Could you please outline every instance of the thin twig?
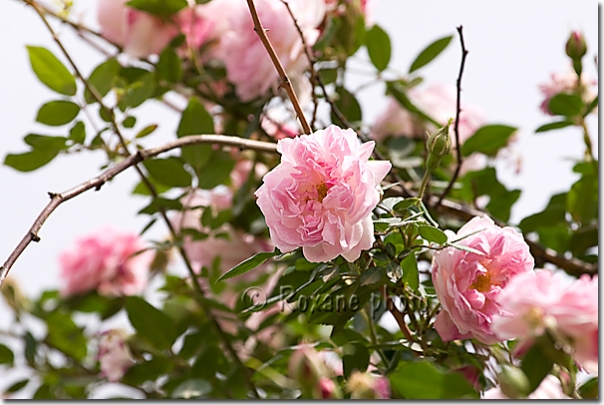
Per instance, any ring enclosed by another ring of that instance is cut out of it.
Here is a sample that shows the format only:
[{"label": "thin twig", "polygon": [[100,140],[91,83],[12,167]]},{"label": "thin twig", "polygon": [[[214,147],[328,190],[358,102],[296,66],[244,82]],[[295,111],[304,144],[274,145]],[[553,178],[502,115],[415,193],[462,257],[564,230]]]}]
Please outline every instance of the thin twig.
[{"label": "thin twig", "polygon": [[272,45],[260,20],[253,0],[247,0],[251,15],[254,25],[254,29],[265,47],[282,81],[281,86],[283,86],[288,95],[300,122],[304,134],[310,134],[312,131],[305,117],[290,80],[287,75]]},{"label": "thin twig", "polygon": [[171,150],[197,144],[214,144],[271,153],[276,153],[276,145],[272,143],[250,140],[234,136],[218,135],[190,135],[157,147],[139,151],[135,154],[131,155],[95,177],[81,184],[61,193],[49,193],[51,200],[36,219],[30,229],[0,269],[0,288],[4,283],[7,275],[16,260],[30,243],[40,241],[38,233],[45,222],[55,209],[62,203],[91,189],[99,190],[108,181],[125,170],[145,160]]},{"label": "thin twig", "polygon": [[460,68],[458,77],[456,83],[457,92],[456,109],[456,116],[454,126],[454,132],[456,143],[456,154],[457,164],[454,172],[447,186],[438,200],[436,207],[440,205],[451,189],[459,174],[463,160],[461,152],[461,148],[459,132],[459,124],[461,109],[461,82],[465,65],[466,58],[468,53],[466,49],[463,34],[463,26],[458,26],[457,30],[459,34],[460,42],[462,53]]}]

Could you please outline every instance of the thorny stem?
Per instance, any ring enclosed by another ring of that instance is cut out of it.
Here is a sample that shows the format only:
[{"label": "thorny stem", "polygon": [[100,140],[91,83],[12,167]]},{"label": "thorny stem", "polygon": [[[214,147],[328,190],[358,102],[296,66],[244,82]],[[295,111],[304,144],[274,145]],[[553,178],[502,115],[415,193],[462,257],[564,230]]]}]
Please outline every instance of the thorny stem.
[{"label": "thorny stem", "polygon": [[466,58],[468,53],[466,49],[463,34],[463,26],[458,26],[457,30],[459,34],[462,55],[459,73],[456,83],[457,94],[456,103],[456,116],[454,126],[454,132],[456,143],[456,153],[457,165],[449,183],[438,200],[435,207],[436,208],[440,205],[451,189],[459,174],[463,162],[462,158],[459,131],[459,124],[461,109],[461,82],[465,65]]},{"label": "thorny stem", "polygon": [[282,81],[281,86],[283,86],[288,95],[300,122],[304,134],[310,134],[312,131],[306,119],[290,80],[287,75],[272,45],[260,20],[253,0],[247,0],[247,2],[254,25],[254,29],[267,51]]}]

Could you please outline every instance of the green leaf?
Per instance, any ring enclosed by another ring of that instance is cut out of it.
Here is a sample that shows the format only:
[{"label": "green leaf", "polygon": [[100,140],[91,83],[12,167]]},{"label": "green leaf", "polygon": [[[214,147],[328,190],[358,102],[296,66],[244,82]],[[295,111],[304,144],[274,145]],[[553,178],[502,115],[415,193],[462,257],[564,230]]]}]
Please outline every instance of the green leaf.
[{"label": "green leaf", "polygon": [[5,159],[4,164],[16,170],[23,172],[28,172],[33,171],[51,162],[58,154],[60,150],[42,150],[36,149],[29,152],[18,154],[8,154]]},{"label": "green leaf", "polygon": [[185,381],[176,387],[172,393],[171,397],[174,398],[192,399],[202,397],[208,394],[212,391],[212,387],[210,383],[206,380],[199,378],[193,378]]},{"label": "green leaf", "polygon": [[431,242],[434,242],[442,245],[447,242],[448,238],[446,234],[441,230],[437,228],[431,226],[425,225],[427,226],[419,226],[418,229],[419,234],[425,239]]},{"label": "green leaf", "polygon": [[416,257],[414,252],[410,252],[401,262],[401,267],[403,270],[403,276],[402,278],[405,284],[415,291],[418,291],[419,283],[419,278],[418,265]]},{"label": "green leaf", "polygon": [[174,323],[170,317],[163,312],[152,306],[143,299],[139,297],[131,296],[133,297],[127,297],[125,306],[130,322],[141,338],[147,341],[159,350],[169,349],[177,338]]},{"label": "green leaf", "polygon": [[61,351],[69,356],[73,357],[77,361],[81,361],[87,356],[87,340],[83,333],[82,329],[75,324],[70,315],[58,311],[54,311],[47,317],[46,321],[48,329],[48,335],[47,339],[50,345]]},{"label": "green leaf", "polygon": [[[335,104],[344,117],[350,122],[362,121],[362,110],[359,103],[353,94],[343,87],[336,87],[336,93],[337,97],[335,101]],[[332,111],[331,114],[331,119],[334,124],[342,126],[344,125]]]},{"label": "green leaf", "polygon": [[146,127],[139,131],[135,137],[137,139],[139,139],[147,136],[154,132],[157,128],[158,126],[157,124],[153,124]]},{"label": "green leaf", "polygon": [[547,207],[543,211],[528,216],[521,220],[519,227],[524,233],[536,231],[537,229],[549,227],[558,224],[565,224],[566,205],[567,193],[560,193],[562,194],[557,194],[551,197]]},{"label": "green leaf", "polygon": [[327,85],[335,82],[337,78],[338,74],[338,70],[336,69],[331,68],[327,68],[325,69],[320,69],[318,73],[324,85]]},{"label": "green leaf", "polygon": [[386,84],[387,90],[387,94],[391,95],[398,101],[401,106],[413,114],[424,120],[433,124],[440,128],[442,124],[438,122],[414,105],[409,99],[406,94],[406,91],[400,83],[392,81],[388,81]]},{"label": "green leaf", "polygon": [[432,43],[421,52],[413,62],[409,70],[409,74],[429,63],[439,55],[448,45],[452,39],[452,36],[448,36],[440,39]]},{"label": "green leaf", "polygon": [[541,126],[535,130],[535,133],[541,133],[553,130],[564,128],[569,126],[574,125],[574,122],[570,120],[565,120],[561,121],[555,122],[545,124]]},{"label": "green leaf", "polygon": [[263,263],[267,260],[279,254],[279,252],[276,248],[273,252],[260,252],[256,254],[250,258],[245,260],[234,267],[218,278],[217,282],[218,281],[226,280],[243,274],[255,268]]},{"label": "green leaf", "polygon": [[164,185],[174,187],[187,187],[191,185],[192,177],[184,168],[184,162],[179,157],[167,157],[169,158],[161,159],[157,158],[143,161],[143,164],[153,178]]},{"label": "green leaf", "polygon": [[553,366],[553,360],[543,351],[541,343],[535,343],[526,353],[522,359],[521,368],[529,380],[529,390],[527,395],[531,393],[540,385],[543,380],[549,373]]},{"label": "green leaf", "polygon": [[[191,97],[187,106],[183,112],[177,130],[177,135],[179,138],[189,135],[210,134],[214,133],[214,125],[212,117],[206,110],[198,97]],[[183,148],[181,154],[184,160],[188,163],[198,172],[205,166],[212,154],[213,150],[212,145],[207,144],[205,145],[194,145]]]},{"label": "green leaf", "polygon": [[126,128],[132,128],[135,126],[136,122],[136,118],[133,116],[128,116],[123,120],[122,125]]},{"label": "green leaf", "polygon": [[580,395],[584,399],[598,399],[599,395],[599,377],[594,377],[589,380],[580,386],[578,390]]},{"label": "green leaf", "polygon": [[128,108],[134,108],[139,106],[154,94],[155,86],[155,76],[151,73],[142,74],[139,79],[126,87],[125,92],[118,104],[120,110],[124,111]]},{"label": "green leaf", "polygon": [[9,388],[5,390],[5,393],[14,393],[20,390],[26,386],[29,382],[30,380],[31,379],[27,378],[18,381],[10,386]]},{"label": "green leaf", "polygon": [[158,79],[163,80],[169,83],[178,83],[182,78],[183,73],[181,65],[181,60],[176,53],[174,49],[170,47],[166,47],[162,52],[160,56],[159,60],[156,66],[156,70]]},{"label": "green leaf", "polygon": [[357,342],[348,344],[343,347],[343,352],[344,354],[342,358],[344,377],[347,379],[355,369],[361,372],[366,372],[369,362],[370,353],[364,344]]},{"label": "green leaf", "polygon": [[6,346],[2,344],[0,344],[0,364],[7,364],[11,366],[12,366],[14,361],[14,355],[11,349]]},{"label": "green leaf", "polygon": [[26,360],[29,365],[33,368],[35,367],[35,360],[37,348],[37,341],[29,331],[27,331],[24,336],[24,342],[25,346],[24,355]]},{"label": "green leaf", "polygon": [[59,60],[46,48],[34,46],[27,46],[31,65],[34,72],[42,83],[51,89],[61,94],[69,96],[75,96],[77,88],[75,78]]},{"label": "green leaf", "polygon": [[478,394],[468,381],[460,373],[450,372],[435,364],[425,361],[409,362],[401,363],[396,371],[389,375],[392,389],[401,396],[407,399],[463,399],[479,398]]},{"label": "green leaf", "polygon": [[584,105],[583,101],[580,95],[574,94],[558,93],[551,98],[548,105],[548,108],[551,113],[555,115],[561,115],[569,117],[573,117],[578,116],[582,112]]},{"label": "green leaf", "polygon": [[83,144],[85,141],[86,135],[86,131],[84,122],[78,120],[70,130],[69,139],[73,141],[74,143],[79,144]]},{"label": "green leaf", "polygon": [[187,6],[187,0],[129,0],[126,4],[131,7],[140,10],[162,17],[167,17],[177,13],[179,11]]},{"label": "green leaf", "polygon": [[146,214],[151,215],[156,213],[162,210],[166,211],[171,210],[177,210],[179,211],[183,209],[182,204],[177,200],[173,200],[161,197],[156,197],[158,198],[154,198],[150,204],[141,210],[140,209],[139,214]]},{"label": "green leaf", "polygon": [[61,150],[65,148],[67,140],[67,138],[59,136],[51,136],[35,134],[29,134],[24,137],[25,143],[29,145],[34,149],[39,150]]},{"label": "green leaf", "polygon": [[474,201],[478,196],[486,195],[490,197],[489,202],[486,207],[493,216],[502,221],[507,222],[509,219],[511,208],[518,199],[520,195],[520,190],[507,190],[505,186],[498,181],[495,167],[490,167],[477,171],[469,172],[461,179],[462,187],[460,194],[465,201]]},{"label": "green leaf", "polygon": [[148,361],[136,364],[129,368],[122,378],[121,382],[128,385],[139,386],[148,381],[154,381],[161,376],[170,371],[174,364],[172,361],[165,357],[160,355],[156,355]]},{"label": "green leaf", "polygon": [[[116,59],[112,58],[97,66],[93,71],[87,81],[89,85],[93,86],[100,97],[104,97],[111,89],[114,81],[120,70],[120,65]],[[89,104],[96,102],[96,99],[90,91],[87,88],[84,93],[85,101]]]},{"label": "green leaf", "polygon": [[55,101],[52,101],[42,105],[37,114],[36,121],[51,126],[59,126],[64,125],[74,120],[80,111],[80,107],[76,104],[72,102],[63,100],[59,100]]},{"label": "green leaf", "polygon": [[378,71],[382,71],[387,68],[391,57],[391,45],[389,35],[381,28],[376,24],[367,32],[366,39],[366,45],[371,61]]},{"label": "green leaf", "polygon": [[475,134],[465,141],[462,146],[462,153],[464,157],[476,152],[484,154],[488,156],[495,156],[502,147],[506,146],[510,138],[517,130],[517,128],[504,125],[488,125],[482,127],[475,132]]},{"label": "green leaf", "polygon": [[584,224],[598,217],[598,205],[599,201],[598,196],[598,175],[585,175],[572,185],[567,195],[567,210],[575,220]]},{"label": "green leaf", "polygon": [[235,165],[235,161],[230,154],[220,150],[212,151],[210,158],[202,168],[196,171],[198,176],[198,187],[202,189],[211,189],[228,181],[231,172]]}]

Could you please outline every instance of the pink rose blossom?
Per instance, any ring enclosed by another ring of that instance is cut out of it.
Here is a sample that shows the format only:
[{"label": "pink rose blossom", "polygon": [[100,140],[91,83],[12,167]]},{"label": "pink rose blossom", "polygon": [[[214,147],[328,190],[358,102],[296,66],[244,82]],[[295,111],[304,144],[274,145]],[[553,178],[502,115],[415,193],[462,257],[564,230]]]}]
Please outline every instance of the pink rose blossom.
[{"label": "pink rose blossom", "polygon": [[[572,399],[563,392],[559,379],[552,375],[546,376],[537,389],[527,396],[527,399]],[[482,396],[482,399],[488,399],[492,400],[497,399],[511,399],[502,393],[500,387],[494,387],[485,392]]]},{"label": "pink rose blossom", "polygon": [[[549,115],[553,115],[549,109],[549,103],[552,97],[559,93],[567,93],[571,94],[576,92],[577,88],[577,75],[572,69],[568,69],[566,73],[562,74],[555,72],[551,74],[550,81],[539,85],[539,88],[544,98],[540,106],[542,112]],[[592,88],[597,85],[597,81],[588,79],[582,74],[582,90],[581,95],[586,102],[591,102],[597,94]]]},{"label": "pink rose blossom", "polygon": [[203,11],[206,6],[205,4],[194,7],[188,7],[179,12],[176,16],[175,20],[186,39],[188,48],[197,49],[211,39],[212,30],[215,24],[216,16],[211,20]]},{"label": "pink rose blossom", "polygon": [[474,218],[464,225],[457,233],[449,235],[449,240],[454,240],[464,236],[468,236],[458,243],[482,252],[482,255],[451,247],[435,252],[432,265],[432,280],[442,308],[435,322],[435,327],[443,341],[474,338],[486,344],[491,344],[500,341],[491,329],[491,323],[494,316],[499,315],[502,311],[496,299],[503,289],[514,275],[532,271],[535,262],[530,254],[528,246],[520,233],[509,227],[499,228],[488,216]]},{"label": "pink rose blossom", "polygon": [[[211,35],[219,40],[214,57],[223,61],[226,68],[228,81],[235,85],[236,92],[241,101],[247,102],[264,95],[271,89],[276,91],[280,83],[278,75],[263,45],[255,32],[247,3],[239,0],[213,0],[210,4],[214,14],[214,18],[222,20]],[[255,4],[261,21],[274,48],[282,64],[294,86],[309,88],[308,81],[304,74],[309,65],[300,36],[284,4],[279,0],[256,0]],[[323,0],[289,0],[289,5],[303,33],[307,46],[313,46],[319,37],[318,27],[323,20],[325,13],[325,5]]]},{"label": "pink rose blossom", "polygon": [[163,49],[178,33],[178,26],[163,21],[159,18],[150,14],[131,8],[126,5],[127,0],[99,0],[98,7],[98,18],[102,35],[111,41],[123,47],[125,53],[133,57],[141,58],[160,53]]},{"label": "pink rose blossom", "polygon": [[130,350],[126,342],[127,337],[124,331],[112,329],[102,333],[99,343],[97,355],[97,359],[100,364],[100,378],[106,377],[111,382],[116,382],[120,380],[128,369],[134,364]]},{"label": "pink rose blossom", "polygon": [[553,332],[553,336],[572,342],[574,358],[587,372],[598,373],[598,275],[591,278],[586,274],[572,283],[565,274],[552,272],[548,270],[540,270],[534,273],[519,274],[512,279],[496,299],[502,310],[502,314],[493,318],[492,330],[502,339],[519,338],[522,342],[520,347],[525,348],[531,345],[534,338],[540,336],[548,329]]},{"label": "pink rose blossom", "polygon": [[361,144],[353,130],[343,130],[333,125],[326,129],[292,139],[283,139],[278,142],[277,149],[282,156],[280,164],[263,177],[264,184],[256,191],[257,203],[264,215],[274,244],[283,252],[289,252],[302,246],[304,255],[310,262],[323,262],[332,260],[341,255],[348,261],[355,261],[362,251],[372,247],[374,240],[371,213],[379,201],[381,194],[380,183],[392,167],[388,161],[368,161],[376,143],[372,142]]},{"label": "pink rose blossom", "polygon": [[136,254],[147,247],[136,233],[118,231],[111,227],[104,227],[93,234],[79,238],[74,249],[61,253],[59,260],[61,268],[61,277],[65,280],[66,284],[62,291],[65,296],[84,293],[96,289],[101,295],[133,295],[141,293],[146,284],[149,268],[154,256],[152,251],[146,251]]}]

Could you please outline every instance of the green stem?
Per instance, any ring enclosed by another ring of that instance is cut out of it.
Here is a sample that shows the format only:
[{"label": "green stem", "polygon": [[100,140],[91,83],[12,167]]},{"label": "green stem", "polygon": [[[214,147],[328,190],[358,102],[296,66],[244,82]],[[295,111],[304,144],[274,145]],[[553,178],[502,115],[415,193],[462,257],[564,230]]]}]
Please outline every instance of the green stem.
[{"label": "green stem", "polygon": [[[377,334],[376,333],[372,318],[365,307],[361,312],[361,313],[365,320],[368,326],[370,333],[370,338],[373,346],[377,346],[378,344]],[[381,359],[384,364],[384,367],[389,367],[389,363],[383,351],[376,348],[376,352],[377,351]]]}]

